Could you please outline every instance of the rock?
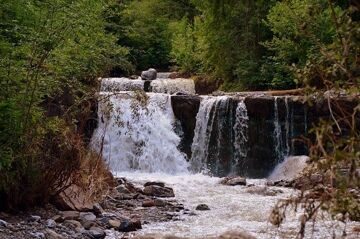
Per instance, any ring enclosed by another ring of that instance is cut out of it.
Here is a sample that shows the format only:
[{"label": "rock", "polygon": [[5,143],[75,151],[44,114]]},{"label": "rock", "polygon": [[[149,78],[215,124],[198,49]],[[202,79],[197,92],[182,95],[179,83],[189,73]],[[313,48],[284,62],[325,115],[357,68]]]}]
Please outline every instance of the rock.
[{"label": "rock", "polygon": [[78,221],[74,220],[66,220],[62,223],[68,226],[72,226],[74,228],[82,228],[82,224]]},{"label": "rock", "polygon": [[56,224],[55,220],[51,219],[48,219],[46,222],[46,226],[49,228],[55,228],[57,224]]},{"label": "rock", "polygon": [[86,230],[90,230],[89,229],[96,226],[97,224],[95,222],[89,221],[84,221],[83,220],[82,225]]},{"label": "rock", "polygon": [[29,221],[34,222],[39,222],[41,219],[41,217],[36,215],[32,215],[32,217],[31,215]]},{"label": "rock", "polygon": [[81,214],[80,212],[80,217],[79,217],[81,221],[94,221],[96,220],[96,216],[93,213],[89,212],[82,212]]},{"label": "rock", "polygon": [[30,234],[33,238],[38,239],[45,239],[46,238],[44,233],[40,232],[31,232]]},{"label": "rock", "polygon": [[101,228],[95,227],[93,227],[85,233],[89,236],[91,237],[89,238],[97,239],[101,239],[105,238],[106,234]]},{"label": "rock", "polygon": [[146,182],[144,185],[144,187],[155,185],[160,187],[164,187],[165,185],[165,183],[161,182]]},{"label": "rock", "polygon": [[64,221],[63,217],[60,215],[56,215],[52,217],[52,221],[53,220],[58,223],[60,223]]},{"label": "rock", "polygon": [[65,238],[61,235],[50,229],[47,229],[45,230],[46,234],[46,239],[63,239]]},{"label": "rock", "polygon": [[0,227],[7,227],[8,225],[9,224],[5,221],[0,219]]},{"label": "rock", "polygon": [[146,186],[143,191],[145,195],[159,197],[175,197],[175,195],[172,188],[166,187],[162,187],[154,185],[150,185],[152,186]]},{"label": "rock", "polygon": [[143,207],[155,207],[156,205],[155,206],[155,201],[153,200],[145,200],[142,204]]},{"label": "rock", "polygon": [[103,214],[104,212],[104,210],[99,203],[95,203],[93,206],[93,211],[97,217],[98,216],[99,216]]},{"label": "rock", "polygon": [[131,192],[127,189],[125,185],[120,185],[116,187],[116,189],[119,193],[126,194],[130,194]]},{"label": "rock", "polygon": [[120,226],[121,222],[118,220],[110,220],[112,219],[108,220],[108,224],[110,228],[118,229]]},{"label": "rock", "polygon": [[91,211],[93,208],[94,201],[90,200],[91,196],[89,195],[90,193],[81,188],[76,185],[71,185],[73,186],[68,187],[65,191],[56,196],[53,200],[54,205],[59,209],[62,210],[83,211]]},{"label": "rock", "polygon": [[76,211],[62,211],[61,214],[62,218],[64,221],[67,220],[75,220],[79,219],[80,215],[80,213]]},{"label": "rock", "polygon": [[279,193],[283,193],[283,191],[282,190],[272,189],[265,186],[254,186],[247,189],[246,188],[246,192],[252,194],[256,194],[266,196],[275,196]]},{"label": "rock", "polygon": [[242,186],[246,186],[246,178],[240,177],[225,177],[225,178],[221,180],[220,184],[231,186],[235,186],[239,185]]},{"label": "rock", "polygon": [[124,220],[124,222],[123,220],[118,228],[118,231],[122,232],[126,232],[137,231],[135,230],[140,229],[142,228],[141,223],[140,221],[136,221]]},{"label": "rock", "polygon": [[141,79],[144,80],[155,80],[157,77],[157,71],[155,69],[151,68],[146,71],[142,71],[141,75]]},{"label": "rock", "polygon": [[196,210],[201,211],[205,211],[210,210],[209,206],[205,204],[199,204],[196,208]]}]

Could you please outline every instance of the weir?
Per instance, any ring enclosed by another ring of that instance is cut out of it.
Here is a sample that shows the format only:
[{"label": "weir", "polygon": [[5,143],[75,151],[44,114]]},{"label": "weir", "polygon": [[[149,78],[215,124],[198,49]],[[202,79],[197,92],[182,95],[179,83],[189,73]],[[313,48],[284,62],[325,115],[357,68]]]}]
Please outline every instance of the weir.
[{"label": "weir", "polygon": [[190,172],[194,173],[205,172],[216,176],[239,175],[254,178],[263,178],[268,176],[272,170],[288,156],[306,154],[307,150],[303,143],[293,141],[306,133],[308,116],[305,109],[304,104],[287,96],[277,97],[252,96],[246,97],[235,95],[211,96],[196,96],[194,82],[190,79],[169,79],[169,73],[160,73],[161,78],[150,82],[152,93],[141,93],[145,82],[140,79],[116,78],[107,78],[102,80],[101,93],[103,99],[99,103],[99,123],[92,140],[92,146],[101,151],[113,171],[133,171],[179,173]]}]

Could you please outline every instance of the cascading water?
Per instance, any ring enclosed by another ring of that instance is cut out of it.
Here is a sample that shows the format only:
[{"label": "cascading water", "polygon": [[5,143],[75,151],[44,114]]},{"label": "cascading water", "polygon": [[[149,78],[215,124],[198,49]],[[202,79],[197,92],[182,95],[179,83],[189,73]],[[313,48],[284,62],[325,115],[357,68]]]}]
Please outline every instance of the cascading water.
[{"label": "cascading water", "polygon": [[[148,181],[162,181],[175,190],[176,200],[184,204],[186,208],[193,210],[199,203],[206,203],[212,210],[200,212],[193,216],[188,216],[181,212],[179,214],[180,221],[144,224],[142,230],[134,234],[158,233],[163,235],[170,234],[182,237],[199,238],[216,236],[228,230],[245,230],[259,238],[292,238],[297,228],[298,223],[296,218],[300,215],[290,215],[282,228],[276,229],[268,223],[268,215],[277,201],[288,197],[294,192],[290,189],[280,189],[284,192],[273,196],[265,196],[250,192],[247,187],[230,187],[219,184],[220,178],[199,174],[191,174],[188,170],[189,165],[183,153],[178,150],[180,139],[175,130],[176,122],[171,106],[171,96],[167,94],[153,93],[120,92],[125,89],[129,89],[128,84],[140,85],[138,81],[126,80],[119,84],[115,79],[115,87],[110,87],[111,80],[103,80],[101,99],[99,103],[99,124],[92,138],[92,146],[102,154],[115,174],[127,178],[139,186]],[[217,175],[238,170],[233,168],[245,167],[243,163],[247,158],[248,148],[249,115],[244,100],[223,96],[219,97],[202,97],[200,107],[196,119],[195,134],[192,147],[193,155],[190,161],[192,169],[197,172],[208,169]],[[299,163],[288,159],[275,170],[275,175],[285,175],[290,166]],[[275,99],[275,121],[277,136],[281,135],[281,126],[277,103]],[[327,238],[322,226],[314,234],[307,232],[304,238]],[[293,119],[286,123],[286,135],[292,135]],[[265,180],[255,180],[248,179],[249,183],[264,187]],[[286,112],[286,118],[292,117],[293,111],[288,108]],[[113,239],[125,236],[121,234],[107,239]],[[282,148],[281,137],[276,138],[280,140],[278,146]],[[291,172],[295,172],[296,168],[292,167]],[[171,92],[173,88],[163,90]],[[330,225],[325,220],[323,225]]]},{"label": "cascading water", "polygon": [[[151,82],[150,87],[151,85],[151,91],[155,93],[163,93],[172,94],[180,92],[180,93],[195,94],[195,85],[193,80],[191,79],[184,79],[180,78],[174,79],[163,78],[159,78]],[[165,76],[162,77],[166,77],[166,74]]]},{"label": "cascading water", "polygon": [[234,142],[234,150],[235,148],[234,155],[234,168],[239,167],[245,168],[243,167],[245,167],[244,163],[243,163],[247,156],[248,144],[247,146],[248,136],[248,123],[249,119],[244,99],[242,99],[238,104],[236,109],[235,122],[234,126],[233,128],[235,137]]},{"label": "cascading water", "polygon": [[136,170],[146,172],[155,172],[182,173],[187,172],[188,165],[185,158],[184,154],[177,149],[180,139],[173,130],[173,124],[175,119],[171,107],[171,99],[169,95],[161,94],[151,94],[143,95],[143,100],[148,102],[141,102],[135,94],[129,92],[111,95],[107,94],[106,100],[100,102],[99,107],[99,126],[94,135],[93,140],[93,145],[102,144],[102,154],[112,170],[119,172]]},{"label": "cascading water", "polygon": [[139,79],[119,78],[104,78],[101,83],[101,87],[100,91],[103,92],[111,92],[128,91],[143,90],[144,88],[144,81],[142,81],[139,77]]},{"label": "cascading water", "polygon": [[281,162],[284,158],[284,154],[282,150],[282,132],[279,118],[278,101],[278,97],[274,97],[274,133],[275,149],[275,153],[277,162]]}]

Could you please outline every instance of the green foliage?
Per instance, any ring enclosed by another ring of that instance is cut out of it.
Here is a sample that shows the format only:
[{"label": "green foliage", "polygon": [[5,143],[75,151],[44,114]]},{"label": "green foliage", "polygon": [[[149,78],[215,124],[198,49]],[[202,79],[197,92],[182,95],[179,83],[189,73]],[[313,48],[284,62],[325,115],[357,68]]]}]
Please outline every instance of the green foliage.
[{"label": "green foliage", "polygon": [[[55,177],[46,184],[41,182],[48,173],[54,170],[47,170],[58,163],[64,170],[64,174],[71,172],[64,169],[74,164],[64,162],[68,159],[73,159],[74,163],[78,162],[75,154],[71,157],[65,153],[74,150],[75,145],[68,147],[62,143],[66,141],[64,132],[75,132],[76,116],[82,108],[73,106],[92,92],[92,88],[97,85],[97,77],[105,75],[112,67],[119,67],[126,71],[129,65],[126,59],[128,52],[126,48],[116,45],[116,38],[105,31],[105,21],[102,17],[104,10],[108,5],[109,1],[67,0],[21,0],[17,1],[3,0],[0,9],[0,84],[2,88],[0,95],[0,206],[18,206],[27,201],[29,205],[37,201],[46,200],[55,189],[51,183],[57,183],[61,179]],[[46,117],[44,108],[59,107],[59,112],[53,117]],[[54,99],[58,101],[55,105],[46,105]],[[76,111],[67,111],[72,107]]]}]

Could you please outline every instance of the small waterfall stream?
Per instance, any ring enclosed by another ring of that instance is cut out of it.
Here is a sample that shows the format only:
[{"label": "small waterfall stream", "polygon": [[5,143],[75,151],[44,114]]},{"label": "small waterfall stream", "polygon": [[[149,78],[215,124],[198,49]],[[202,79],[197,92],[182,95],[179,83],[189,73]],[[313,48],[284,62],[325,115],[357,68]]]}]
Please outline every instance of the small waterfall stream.
[{"label": "small waterfall stream", "polygon": [[[206,236],[215,236],[229,230],[245,230],[260,238],[291,238],[298,225],[297,218],[299,214],[291,215],[283,228],[276,229],[268,223],[268,216],[272,207],[279,200],[290,196],[294,191],[290,189],[281,189],[283,193],[276,193],[273,197],[249,192],[247,187],[232,187],[219,185],[219,176],[236,175],[247,175],[251,170],[266,167],[252,162],[260,152],[268,162],[268,168],[283,161],[285,157],[296,153],[296,147],[291,139],[307,128],[308,114],[303,115],[300,123],[294,107],[287,98],[275,97],[273,109],[268,111],[271,118],[266,119],[254,117],[254,109],[248,108],[246,98],[227,96],[206,96],[200,97],[191,149],[193,155],[190,159],[178,148],[183,134],[181,123],[176,118],[173,110],[171,93],[180,92],[195,92],[193,82],[180,80],[168,79],[169,75],[165,74],[159,79],[151,82],[152,93],[138,92],[144,88],[144,82],[139,79],[133,80],[124,78],[110,79],[103,79],[101,89],[101,99],[98,112],[98,127],[94,133],[91,144],[93,148],[101,152],[114,174],[131,180],[138,185],[148,181],[162,181],[174,188],[176,199],[192,211],[199,203],[206,203],[212,210],[198,213],[191,217],[180,212],[178,221],[174,221],[144,225],[144,229],[134,234],[160,233],[193,238],[202,238]],[[290,167],[292,172],[296,172],[297,165],[303,165],[304,161],[288,158],[276,168],[274,175],[287,176],[287,171]],[[249,183],[261,188],[265,187],[266,179],[248,179]],[[269,134],[254,138],[254,132]],[[322,230],[318,230],[319,238],[323,238]],[[183,104],[189,104],[185,96]],[[269,175],[269,168],[264,171]],[[262,152],[263,148],[271,150]]]}]

